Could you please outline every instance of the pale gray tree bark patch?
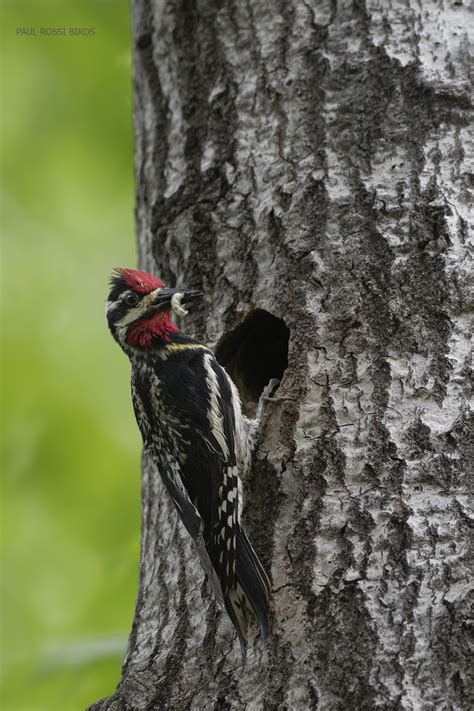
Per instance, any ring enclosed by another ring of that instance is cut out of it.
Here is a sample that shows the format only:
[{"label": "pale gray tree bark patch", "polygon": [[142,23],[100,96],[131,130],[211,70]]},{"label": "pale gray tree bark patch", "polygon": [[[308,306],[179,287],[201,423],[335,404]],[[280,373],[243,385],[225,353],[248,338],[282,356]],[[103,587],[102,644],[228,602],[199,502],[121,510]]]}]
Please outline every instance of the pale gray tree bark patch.
[{"label": "pale gray tree bark patch", "polygon": [[[468,497],[472,471],[472,420],[469,409],[472,295],[469,238],[473,147],[468,32],[472,19],[466,2],[266,0],[133,0],[137,213],[136,217],[140,265],[174,285],[200,288],[206,298],[182,323],[187,332],[217,348],[218,357],[231,342],[237,381],[243,372],[232,337],[258,308],[289,328],[288,362],[277,394],[290,399],[271,404],[245,494],[244,518],[249,535],[273,582],[273,618],[269,641],[252,643],[245,666],[230,622],[214,601],[195,554],[150,462],[144,457],[142,555],[136,612],[121,680],[115,694],[91,707],[96,711],[171,709],[321,709],[467,710],[474,706],[474,696],[468,630],[472,607],[472,517]],[[250,356],[240,386],[249,408],[255,404],[265,343],[259,339],[253,376]]]}]

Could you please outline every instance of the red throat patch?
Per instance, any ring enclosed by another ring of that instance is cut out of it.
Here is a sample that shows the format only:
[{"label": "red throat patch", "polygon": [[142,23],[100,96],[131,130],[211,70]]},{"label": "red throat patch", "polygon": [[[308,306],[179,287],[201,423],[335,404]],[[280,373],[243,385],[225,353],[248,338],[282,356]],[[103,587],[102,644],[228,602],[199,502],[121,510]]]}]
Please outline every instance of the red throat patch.
[{"label": "red throat patch", "polygon": [[163,282],[152,275],[144,271],[122,268],[118,268],[115,270],[123,279],[125,284],[131,289],[137,293],[142,294],[147,294],[154,290],[165,286],[164,282]]},{"label": "red throat patch", "polygon": [[142,319],[134,323],[128,328],[127,335],[127,340],[130,345],[146,348],[151,346],[155,338],[160,338],[165,341],[170,341],[172,334],[179,331],[178,327],[174,323],[169,312],[157,314],[148,319]]}]

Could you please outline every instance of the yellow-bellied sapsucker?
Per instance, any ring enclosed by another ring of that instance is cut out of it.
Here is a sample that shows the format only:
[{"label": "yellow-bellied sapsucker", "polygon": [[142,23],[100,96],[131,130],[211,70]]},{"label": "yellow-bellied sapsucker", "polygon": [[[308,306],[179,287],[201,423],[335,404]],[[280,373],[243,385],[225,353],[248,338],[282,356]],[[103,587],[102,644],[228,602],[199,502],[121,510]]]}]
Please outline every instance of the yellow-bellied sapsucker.
[{"label": "yellow-bellied sapsucker", "polygon": [[128,269],[118,269],[113,272],[106,308],[107,319],[112,335],[130,359],[132,367],[132,397],[136,418],[144,440],[144,447],[148,449],[183,523],[193,540],[203,566],[218,600],[224,604],[238,634],[243,654],[246,650],[248,621],[253,617],[259,622],[262,639],[267,637],[270,587],[267,576],[240,523],[242,500],[240,477],[250,466],[252,446],[262,412],[261,406],[256,420],[250,420],[242,415],[239,395],[234,385],[209,348],[180,332],[170,317],[171,308],[186,313],[181,305],[202,295],[197,290],[165,288],[165,284],[146,272]]}]

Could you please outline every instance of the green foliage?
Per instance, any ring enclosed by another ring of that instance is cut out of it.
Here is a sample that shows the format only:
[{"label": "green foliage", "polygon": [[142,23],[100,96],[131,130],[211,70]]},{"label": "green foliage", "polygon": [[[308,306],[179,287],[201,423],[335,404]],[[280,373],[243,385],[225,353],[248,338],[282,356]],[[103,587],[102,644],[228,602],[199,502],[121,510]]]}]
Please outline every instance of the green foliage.
[{"label": "green foliage", "polygon": [[[2,369],[3,373],[2,604],[2,709],[9,711],[75,711],[112,692],[118,680],[137,590],[139,533],[140,441],[130,406],[128,363],[107,332],[103,309],[111,267],[136,264],[133,230],[133,167],[131,97],[130,23],[128,2],[9,1],[1,4],[2,50]],[[35,37],[16,36],[16,27],[94,27],[95,36]]]}]

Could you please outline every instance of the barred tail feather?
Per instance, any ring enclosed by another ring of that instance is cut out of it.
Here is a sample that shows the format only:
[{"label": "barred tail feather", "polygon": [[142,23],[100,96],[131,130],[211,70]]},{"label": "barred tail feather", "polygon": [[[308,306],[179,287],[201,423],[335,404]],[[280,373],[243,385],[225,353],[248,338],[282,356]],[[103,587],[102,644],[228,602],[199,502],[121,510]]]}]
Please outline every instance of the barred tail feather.
[{"label": "barred tail feather", "polygon": [[237,632],[243,657],[246,658],[247,642],[247,630],[249,618],[252,613],[247,604],[245,592],[237,580],[234,588],[230,589],[224,600],[227,612]]},{"label": "barred tail feather", "polygon": [[247,644],[247,631],[250,620],[254,618],[259,623],[262,639],[266,639],[268,635],[268,620],[270,589],[270,584],[266,574],[243,529],[240,528],[237,535],[236,560],[236,581],[234,586],[225,597],[225,605],[228,613],[236,629],[239,639],[243,656],[245,657]]}]

